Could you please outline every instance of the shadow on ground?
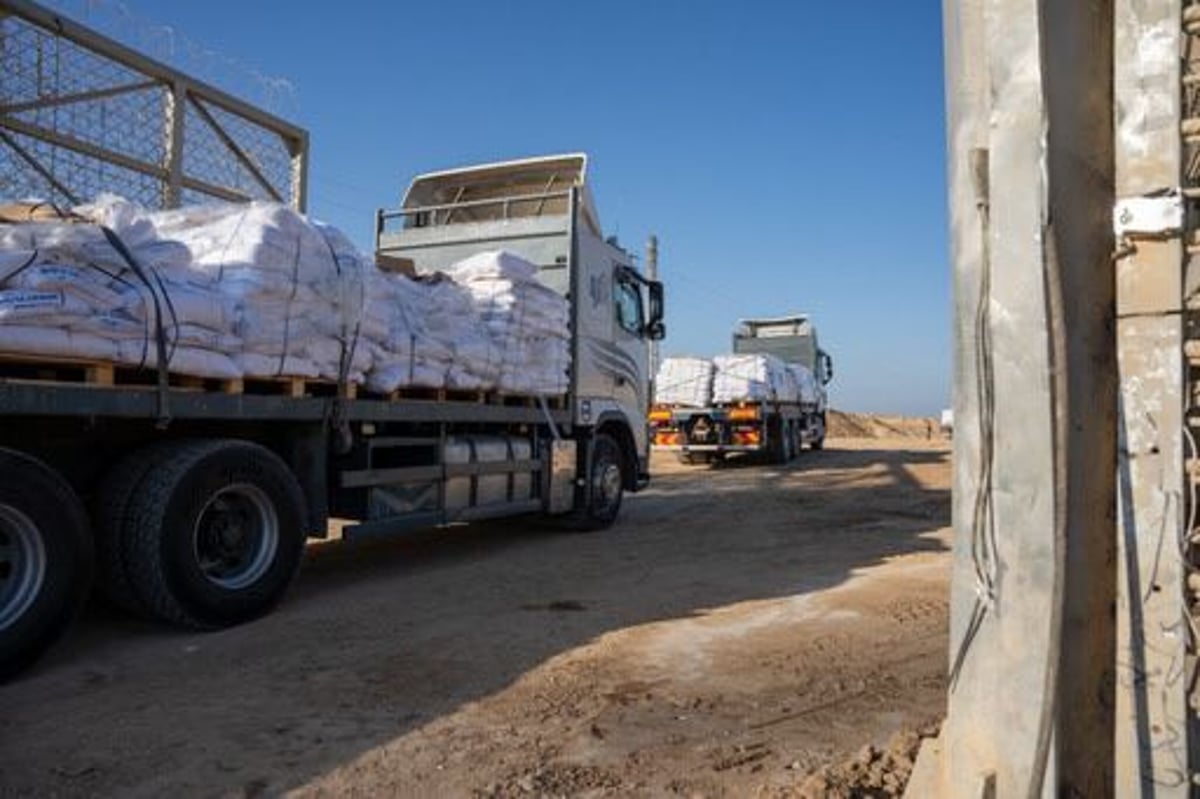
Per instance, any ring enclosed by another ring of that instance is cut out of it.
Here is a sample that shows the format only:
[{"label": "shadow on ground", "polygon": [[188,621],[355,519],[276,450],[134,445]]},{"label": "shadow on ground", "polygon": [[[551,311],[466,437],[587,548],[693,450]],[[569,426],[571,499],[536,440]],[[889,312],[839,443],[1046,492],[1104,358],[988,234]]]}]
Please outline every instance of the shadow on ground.
[{"label": "shadow on ground", "polygon": [[70,637],[32,675],[0,689],[0,784],[17,794],[272,794],[300,786],[413,729],[502,689],[546,660],[616,630],[653,621],[690,617],[721,606],[818,590],[842,583],[854,571],[899,555],[944,548],[928,533],[949,524],[949,491],[927,475],[950,457],[942,449],[877,449],[812,452],[786,467],[738,464],[723,468],[669,469],[643,494],[628,499],[619,525],[601,534],[565,534],[525,521],[453,529],[358,545],[334,542],[311,546],[303,574],[283,607],[264,620],[208,635],[181,633],[92,607]]}]

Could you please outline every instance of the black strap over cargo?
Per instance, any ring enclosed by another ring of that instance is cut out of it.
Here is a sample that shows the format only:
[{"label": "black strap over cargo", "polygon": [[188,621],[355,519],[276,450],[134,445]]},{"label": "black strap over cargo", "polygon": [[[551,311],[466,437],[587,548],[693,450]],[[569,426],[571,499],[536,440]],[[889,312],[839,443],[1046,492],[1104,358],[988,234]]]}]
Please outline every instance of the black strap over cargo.
[{"label": "black strap over cargo", "polygon": [[150,294],[153,305],[154,340],[156,351],[157,386],[158,408],[156,423],[161,428],[168,426],[171,420],[169,405],[169,365],[171,357],[169,343],[164,322],[163,308],[164,304],[174,319],[174,310],[169,297],[156,274],[150,273],[141,266],[117,234],[107,226],[99,226],[109,243],[146,287]]}]

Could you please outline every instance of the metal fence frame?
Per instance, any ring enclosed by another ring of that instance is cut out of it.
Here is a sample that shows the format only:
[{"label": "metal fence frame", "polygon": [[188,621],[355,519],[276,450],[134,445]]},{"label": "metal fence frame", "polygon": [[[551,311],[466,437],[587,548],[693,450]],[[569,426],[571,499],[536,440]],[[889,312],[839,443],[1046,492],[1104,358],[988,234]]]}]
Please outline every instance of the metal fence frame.
[{"label": "metal fence frame", "polygon": [[[0,152],[6,149],[54,193],[70,203],[88,200],[86,189],[59,172],[27,144],[34,141],[44,148],[68,153],[157,182],[157,206],[171,209],[184,203],[188,193],[229,201],[265,199],[286,203],[303,212],[307,203],[308,131],[133,50],[93,30],[28,0],[0,0],[0,53],[5,45],[5,21],[12,17],[55,40],[53,45],[77,48],[87,57],[98,59],[138,76],[138,80],[80,90],[52,81],[49,87],[38,86],[37,97],[11,102],[0,92]],[[153,160],[124,153],[103,142],[104,136],[89,137],[87,131],[64,129],[29,120],[29,112],[88,103],[101,103],[144,91],[162,91],[160,130],[162,157]],[[263,158],[239,138],[235,125],[283,148],[291,162],[285,178],[272,180],[263,167]],[[210,151],[204,154],[225,168],[234,164],[241,186],[188,169],[189,156],[199,145],[189,145],[188,133],[200,133]],[[0,90],[6,78],[0,74]]]}]

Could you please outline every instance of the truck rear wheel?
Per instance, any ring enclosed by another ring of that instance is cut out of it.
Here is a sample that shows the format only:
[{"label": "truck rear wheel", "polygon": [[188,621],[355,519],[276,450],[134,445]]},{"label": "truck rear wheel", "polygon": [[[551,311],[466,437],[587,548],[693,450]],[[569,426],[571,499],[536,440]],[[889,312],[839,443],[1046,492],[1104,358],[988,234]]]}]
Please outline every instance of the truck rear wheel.
[{"label": "truck rear wheel", "polygon": [[140,604],[129,576],[128,561],[123,532],[127,525],[132,502],[146,476],[164,463],[174,454],[177,445],[173,442],[154,445],[137,451],[121,460],[103,479],[92,503],[92,516],[95,526],[96,562],[96,592],[105,601],[117,608],[140,615],[144,610]]},{"label": "truck rear wheel", "polygon": [[795,432],[795,427],[791,421],[786,421],[783,425],[783,462],[789,463],[796,457],[797,451]]},{"label": "truck rear wheel", "polygon": [[306,535],[303,494],[292,472],[277,455],[258,445],[240,440],[181,442],[156,461],[156,467],[146,473],[128,503],[120,535],[127,578],[140,607],[157,618],[195,629],[214,629],[245,622],[266,613],[280,601],[298,571]]},{"label": "truck rear wheel", "polygon": [[92,545],[83,506],[70,486],[55,472],[37,460],[11,450],[0,450],[0,680],[6,680],[27,666],[53,644],[68,627],[87,596],[92,572]]},{"label": "truck rear wheel", "polygon": [[766,430],[768,439],[766,453],[767,462],[771,464],[782,464],[788,460],[788,452],[785,438],[787,429],[785,423],[777,417],[769,420],[766,426]]}]

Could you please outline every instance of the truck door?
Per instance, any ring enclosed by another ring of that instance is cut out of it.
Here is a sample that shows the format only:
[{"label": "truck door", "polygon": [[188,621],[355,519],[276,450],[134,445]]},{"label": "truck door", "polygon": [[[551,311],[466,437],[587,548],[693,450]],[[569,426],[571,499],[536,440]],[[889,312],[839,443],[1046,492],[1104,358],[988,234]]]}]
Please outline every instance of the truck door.
[{"label": "truck door", "polygon": [[648,349],[646,335],[647,323],[642,281],[627,267],[617,266],[613,278],[614,319],[613,342],[625,357],[619,360],[634,367],[631,374],[626,369],[612,371],[613,397],[631,422],[638,452],[645,452],[648,444],[646,425],[638,423],[645,419],[649,398],[645,395],[648,388]]}]

